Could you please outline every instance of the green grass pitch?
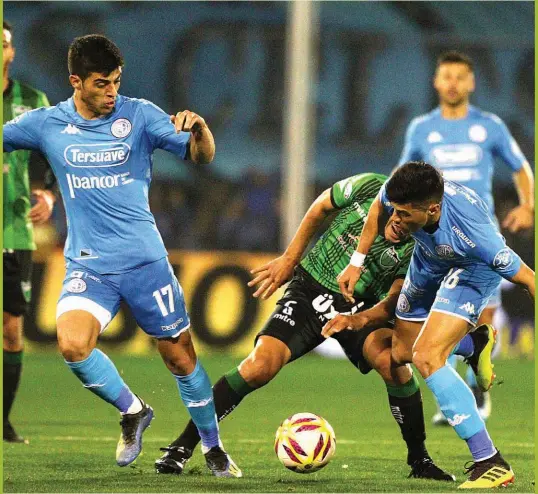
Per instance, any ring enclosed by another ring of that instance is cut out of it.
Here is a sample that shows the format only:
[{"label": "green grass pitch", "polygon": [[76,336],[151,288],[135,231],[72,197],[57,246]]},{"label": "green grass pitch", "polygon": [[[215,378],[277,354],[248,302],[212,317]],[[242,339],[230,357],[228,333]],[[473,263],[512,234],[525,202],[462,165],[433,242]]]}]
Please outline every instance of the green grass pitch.
[{"label": "green grass pitch", "polygon": [[[21,388],[11,417],[18,431],[30,439],[30,445],[4,445],[3,492],[453,492],[463,479],[463,464],[470,459],[466,446],[450,428],[434,428],[428,424],[434,409],[433,399],[423,383],[429,451],[438,464],[456,475],[459,483],[451,484],[407,479],[406,451],[398,428],[390,414],[383,384],[374,372],[364,377],[346,361],[327,360],[316,356],[308,356],[290,365],[268,386],[247,397],[237,410],[220,425],[225,446],[244,473],[243,479],[218,479],[211,477],[198,450],[182,476],[156,475],[152,464],[160,454],[159,449],[173,439],[186,421],[187,414],[179,398],[175,383],[157,355],[149,357],[111,355],[130,387],[154,407],[156,417],[144,436],[144,450],[135,465],[121,469],[115,465],[115,448],[119,433],[119,416],[115,410],[84,389],[56,354],[34,354],[26,356]],[[495,442],[516,473],[516,483],[509,490],[513,492],[534,492],[534,362],[518,360],[496,362],[496,371],[503,384],[495,386],[492,392],[494,411],[487,427]],[[291,414],[303,411],[319,413],[333,425],[337,440],[336,456],[325,469],[310,475],[300,475],[287,470],[278,462],[273,450],[274,434],[281,421]],[[239,362],[224,355],[201,358],[213,382]]]}]

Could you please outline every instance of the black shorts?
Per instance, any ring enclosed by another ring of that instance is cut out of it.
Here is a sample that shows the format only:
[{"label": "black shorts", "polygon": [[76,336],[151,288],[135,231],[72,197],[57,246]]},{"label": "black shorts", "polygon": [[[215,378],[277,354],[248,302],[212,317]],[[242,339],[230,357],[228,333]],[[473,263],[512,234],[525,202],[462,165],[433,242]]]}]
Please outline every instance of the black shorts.
[{"label": "black shorts", "polygon": [[18,316],[26,314],[31,298],[32,253],[30,250],[20,250],[8,251],[4,250],[3,255],[3,311]]},{"label": "black shorts", "polygon": [[[262,335],[274,337],[286,344],[291,352],[291,361],[298,359],[315,348],[325,340],[321,333],[323,326],[331,319],[330,314],[336,312],[350,312],[355,306],[359,306],[356,313],[374,306],[375,301],[356,300],[355,304],[348,303],[341,294],[326,289],[319,284],[305,271],[300,267],[295,270],[295,274],[288,286],[283,296],[277,303],[277,307],[264,327],[256,336],[256,340]],[[373,369],[363,356],[363,345],[368,335],[378,328],[357,331],[345,330],[331,336],[338,341],[348,358],[364,375]]]}]

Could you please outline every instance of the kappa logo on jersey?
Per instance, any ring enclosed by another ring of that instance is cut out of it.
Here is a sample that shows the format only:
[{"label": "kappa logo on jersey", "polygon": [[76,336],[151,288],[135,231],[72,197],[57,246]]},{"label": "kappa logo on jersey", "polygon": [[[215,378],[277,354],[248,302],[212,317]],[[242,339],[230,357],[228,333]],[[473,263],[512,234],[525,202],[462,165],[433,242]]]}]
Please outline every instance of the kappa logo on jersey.
[{"label": "kappa logo on jersey", "polygon": [[493,265],[495,268],[506,269],[511,265],[513,261],[513,257],[509,248],[504,248],[497,253],[494,258]]},{"label": "kappa logo on jersey", "polygon": [[127,137],[130,133],[132,129],[132,124],[128,119],[124,118],[120,118],[113,122],[111,126],[111,131],[112,135],[118,138],[122,138]]},{"label": "kappa logo on jersey", "polygon": [[435,251],[437,255],[441,258],[446,259],[450,259],[454,257],[455,253],[453,249],[450,245],[444,244],[435,247]]},{"label": "kappa logo on jersey", "polygon": [[442,168],[446,166],[473,166],[478,164],[482,158],[483,152],[479,145],[473,144],[456,144],[452,145],[447,145],[437,146],[431,150],[431,155],[432,165]]},{"label": "kappa logo on jersey", "polygon": [[70,134],[68,135],[82,134],[82,132],[76,126],[72,124],[68,124],[61,132],[61,134]]},{"label": "kappa logo on jersey", "polygon": [[128,178],[131,172],[120,173],[122,174],[85,177],[80,177],[73,174],[66,174],[70,195],[71,198],[75,199],[75,190],[80,189],[108,189],[129,184],[135,180],[132,178]]},{"label": "kappa logo on jersey", "polygon": [[129,159],[131,148],[127,143],[113,143],[91,144],[75,144],[67,146],[64,152],[64,158],[69,165],[79,168],[92,168],[113,167],[121,165]]},{"label": "kappa logo on jersey", "polygon": [[459,309],[465,310],[469,315],[474,315],[475,313],[475,309],[474,304],[468,302],[464,304],[460,306],[459,305]]}]

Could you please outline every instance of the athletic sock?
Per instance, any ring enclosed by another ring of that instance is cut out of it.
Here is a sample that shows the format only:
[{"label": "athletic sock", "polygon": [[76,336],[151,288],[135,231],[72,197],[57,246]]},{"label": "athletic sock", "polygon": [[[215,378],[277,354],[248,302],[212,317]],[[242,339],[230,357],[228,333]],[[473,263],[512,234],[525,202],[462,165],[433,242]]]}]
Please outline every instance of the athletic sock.
[{"label": "athletic sock", "polygon": [[202,441],[202,445],[207,448],[211,448],[219,445],[219,434],[213,394],[210,381],[204,369],[198,360],[192,373],[186,376],[175,376],[178,386],[181,398],[187,409]]},{"label": "athletic sock", "polygon": [[395,386],[386,384],[391,412],[393,416],[400,428],[403,438],[407,445],[408,452],[407,463],[410,465],[417,460],[427,457],[428,453],[425,446],[425,442],[426,436],[422,400],[418,382],[415,376],[411,376],[413,377],[405,384],[401,386]]},{"label": "athletic sock", "polygon": [[9,415],[18,390],[22,368],[23,351],[15,352],[11,352],[4,350],[3,353],[3,419],[5,423],[9,419]]},{"label": "athletic sock", "polygon": [[[240,403],[244,397],[256,389],[249,386],[239,373],[238,368],[234,369],[220,378],[213,387],[214,404],[217,417],[219,422],[232,412]],[[196,426],[191,419],[182,433],[171,445],[174,446],[182,446],[193,450],[201,439]]]},{"label": "athletic sock", "polygon": [[132,412],[129,409],[133,410],[133,403],[135,408],[141,409],[140,401],[131,391],[122,379],[112,361],[100,350],[94,349],[86,359],[78,362],[66,362],[67,365],[82,383],[84,387],[88,389],[102,399],[116,407],[122,413]]},{"label": "athletic sock", "polygon": [[466,441],[475,461],[479,461],[494,455],[496,450],[486,430],[485,425],[478,412],[475,399],[471,391],[455,370],[450,365],[445,365],[424,380],[435,396],[443,413],[460,438]]},{"label": "athletic sock", "polygon": [[460,341],[454,348],[451,353],[451,355],[459,355],[467,358],[473,355],[474,351],[474,343],[469,333],[467,335],[463,337]]}]

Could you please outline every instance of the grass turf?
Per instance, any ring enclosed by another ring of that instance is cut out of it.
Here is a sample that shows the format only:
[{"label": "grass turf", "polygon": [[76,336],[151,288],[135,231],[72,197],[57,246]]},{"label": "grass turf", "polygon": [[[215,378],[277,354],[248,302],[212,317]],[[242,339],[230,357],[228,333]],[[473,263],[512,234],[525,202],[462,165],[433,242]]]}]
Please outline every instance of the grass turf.
[{"label": "grass turf", "polygon": [[[159,448],[173,440],[188,418],[174,381],[158,357],[131,357],[110,353],[112,358],[131,388],[154,407],[156,417],[144,436],[144,450],[135,465],[119,469],[115,463],[115,448],[119,433],[119,416],[116,411],[83,388],[65,366],[60,356],[52,354],[26,355],[21,387],[11,417],[18,432],[30,439],[30,445],[4,444],[3,492],[452,492],[464,480],[463,464],[471,458],[465,445],[449,427],[434,428],[428,424],[434,409],[434,400],[425,385],[421,383],[425,405],[429,452],[439,465],[457,476],[458,482],[453,484],[407,479],[406,450],[398,428],[390,413],[384,386],[374,372],[364,377],[346,361],[330,360],[312,355],[290,365],[268,386],[247,397],[237,410],[221,424],[221,434],[226,448],[243,471],[243,479],[216,479],[210,475],[198,449],[182,476],[156,475],[152,464],[160,454]],[[534,361],[506,360],[496,363],[497,376],[503,383],[492,390],[493,414],[487,425],[490,434],[516,473],[516,483],[509,489],[514,492],[534,492]],[[300,475],[287,470],[278,462],[273,449],[274,432],[285,417],[303,410],[323,415],[333,425],[337,439],[336,455],[325,469],[311,475]],[[239,362],[225,356],[214,356],[201,359],[213,382]]]}]

